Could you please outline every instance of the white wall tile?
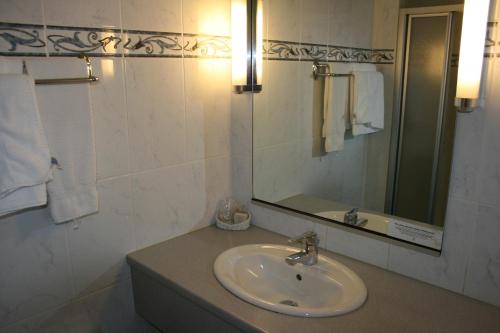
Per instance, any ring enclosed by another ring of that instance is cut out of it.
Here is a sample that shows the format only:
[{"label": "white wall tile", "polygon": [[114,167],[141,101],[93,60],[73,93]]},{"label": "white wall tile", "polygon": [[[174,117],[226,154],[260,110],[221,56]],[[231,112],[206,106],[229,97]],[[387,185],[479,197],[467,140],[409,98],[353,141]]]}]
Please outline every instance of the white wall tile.
[{"label": "white wall tile", "polygon": [[205,211],[207,196],[204,171],[204,164],[200,162],[190,163],[146,172],[132,177],[132,193],[134,212],[134,218],[137,247],[140,248],[172,238],[188,231],[190,227],[198,224],[205,216]]},{"label": "white wall tile", "polygon": [[368,236],[343,229],[339,227],[332,227],[327,227],[326,244],[326,249],[338,253],[384,268],[387,268],[387,258],[389,250],[389,246],[386,242],[371,238]]},{"label": "white wall tile", "polygon": [[292,61],[265,61],[265,65],[264,70],[268,73],[265,80],[263,91],[254,97],[254,144],[256,148],[265,147],[282,143],[288,142],[297,138],[299,117],[298,97],[299,93],[298,76],[298,70],[299,66],[298,62]]},{"label": "white wall tile", "polygon": [[222,36],[229,36],[231,33],[230,21],[231,22],[231,0],[182,0],[183,14],[183,29],[184,33],[207,34]]},{"label": "white wall tile", "polygon": [[255,198],[272,202],[276,202],[301,193],[303,156],[300,148],[300,144],[296,141],[265,148],[256,149],[253,156],[253,165],[255,177],[253,181]]},{"label": "white wall tile", "polygon": [[2,0],[0,3],[0,21],[5,22],[14,23],[37,24],[43,24],[42,0]]},{"label": "white wall tile", "polygon": [[232,155],[252,155],[252,140],[253,136],[252,127],[253,118],[252,108],[253,96],[249,94],[231,94],[230,131],[230,150]]},{"label": "white wall tile", "polygon": [[342,46],[350,46],[352,43],[352,26],[356,23],[351,19],[353,11],[353,2],[350,0],[333,0],[330,5],[330,15],[331,19],[329,29],[329,45]]},{"label": "white wall tile", "polygon": [[184,59],[185,81],[186,119],[186,134],[187,138],[186,155],[187,160],[195,160],[214,156],[229,155],[230,124],[231,92],[231,61],[226,59]]},{"label": "white wall tile", "polygon": [[[82,59],[74,58],[33,58],[27,58],[26,61],[28,71],[31,76],[37,79],[46,79],[64,77],[74,77],[85,76],[87,75],[86,66]],[[87,90],[87,85],[80,85],[79,88],[83,90]],[[37,88],[45,88],[42,86],[37,86]],[[62,87],[62,84],[57,86]]]},{"label": "white wall tile", "polygon": [[129,269],[125,262],[125,255],[135,249],[134,238],[134,227],[131,208],[131,186],[129,177],[120,177],[98,183],[99,197],[99,212],[83,218],[77,223],[70,223],[66,225],[68,236],[69,252],[72,265],[77,296],[86,295],[108,286],[116,281],[129,276]]},{"label": "white wall tile", "polygon": [[232,190],[231,177],[232,159],[229,157],[222,157],[210,158],[205,161],[203,168],[204,180],[204,187],[197,189],[206,192],[205,198],[204,207],[197,219],[185,223],[185,233],[208,225],[214,222],[214,218],[217,207],[220,200],[233,196]]},{"label": "white wall tile", "polygon": [[455,196],[471,200],[475,199],[477,195],[477,181],[478,175],[477,171],[480,164],[481,149],[478,149],[481,145],[483,134],[484,110],[480,109],[473,113],[469,114],[457,114],[456,131],[454,143],[452,169],[450,179],[450,193]]},{"label": "white wall tile", "polygon": [[367,48],[372,47],[372,37],[373,15],[373,9],[374,5],[373,0],[352,0],[352,15],[350,19],[354,23],[351,27],[351,31],[352,37],[350,46],[354,47]]},{"label": "white wall tile", "polygon": [[[499,131],[500,123],[500,110],[498,106],[500,103],[500,96],[498,96],[498,90],[500,86],[500,67],[498,63],[490,60],[484,74],[488,79],[484,86],[486,102],[485,103],[483,132],[482,141],[483,139],[478,176],[478,195],[477,199],[482,203],[491,205],[500,206],[500,135]],[[480,147],[475,146],[476,151]]]},{"label": "white wall tile", "polygon": [[473,233],[477,217],[477,205],[463,200],[451,198],[448,205],[443,243],[443,249],[440,257],[435,257],[424,253],[418,252],[396,245],[391,245],[390,249],[389,266],[390,270],[458,292],[463,290],[464,277],[470,246],[470,235]]},{"label": "white wall tile", "polygon": [[129,157],[128,136],[127,111],[125,101],[123,64],[121,59],[93,59],[94,74],[100,78],[99,83],[91,85],[91,103],[94,119],[96,142],[97,178],[101,179],[123,175],[129,173]]},{"label": "white wall tile", "polygon": [[0,74],[20,74],[22,71],[22,60],[19,58],[15,57],[0,57]]},{"label": "white wall tile", "polygon": [[55,225],[45,209],[35,209],[0,219],[0,261],[2,265],[0,272],[0,327],[52,307],[60,305],[71,298],[73,291],[69,260],[66,245],[66,238],[64,226]]},{"label": "white wall tile", "polygon": [[328,44],[329,24],[329,8],[332,1],[328,0],[300,0],[300,13],[301,17],[300,22],[300,43],[307,43]]},{"label": "white wall tile", "polygon": [[279,211],[266,208],[256,204],[252,204],[251,211],[253,215],[253,219],[252,223],[262,228],[290,237],[295,237],[307,231],[314,230],[314,225],[313,223],[298,216],[296,216]]},{"label": "white wall tile", "polygon": [[146,59],[142,58],[136,59],[126,58],[126,91],[130,149],[130,163],[131,171],[141,171],[179,163],[184,161],[185,151],[185,117],[183,83],[182,59]]},{"label": "white wall tile", "polygon": [[120,15],[120,0],[109,0],[105,1],[95,0],[88,0],[84,1],[74,0],[43,0],[44,12],[47,25],[58,25],[92,27],[110,27],[121,28]]},{"label": "white wall tile", "polygon": [[297,79],[298,83],[298,89],[301,93],[298,96],[298,136],[302,139],[311,139],[317,137],[321,137],[322,121],[322,114],[321,110],[322,102],[322,90],[323,86],[321,82],[311,79],[312,67],[311,62],[301,61],[298,66],[298,75]]},{"label": "white wall tile", "polygon": [[499,240],[500,230],[500,207],[479,206],[476,226],[475,231],[469,234],[474,236],[468,238],[472,243],[468,268],[465,283],[464,293],[469,296],[500,306],[500,244]]},{"label": "white wall tile", "polygon": [[388,48],[396,48],[399,14],[399,0],[373,0],[373,30],[372,47],[381,49]]},{"label": "white wall tile", "polygon": [[300,36],[300,0],[270,0],[267,8],[269,12],[268,38],[273,40],[292,41],[298,41]]},{"label": "white wall tile", "polygon": [[234,197],[245,205],[249,206],[252,198],[252,159],[251,155],[236,155],[231,157],[231,192]]},{"label": "white wall tile", "polygon": [[121,0],[122,12],[123,28],[127,29],[144,30],[164,32],[182,32],[182,9],[181,0],[148,0],[147,2],[142,0]]}]

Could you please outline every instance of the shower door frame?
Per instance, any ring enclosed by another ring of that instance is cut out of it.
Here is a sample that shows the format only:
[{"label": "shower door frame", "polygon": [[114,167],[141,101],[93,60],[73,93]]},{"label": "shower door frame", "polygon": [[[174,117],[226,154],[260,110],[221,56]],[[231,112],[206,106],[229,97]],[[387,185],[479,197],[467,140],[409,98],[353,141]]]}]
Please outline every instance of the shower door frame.
[{"label": "shower door frame", "polygon": [[439,111],[432,174],[432,181],[429,199],[429,210],[427,214],[429,221],[419,221],[421,222],[435,224],[433,220],[434,206],[433,202],[436,194],[436,179],[438,168],[438,163],[442,134],[442,130],[446,97],[446,89],[448,77],[448,72],[451,56],[451,46],[453,34],[454,13],[459,12],[463,12],[463,5],[448,5],[442,6],[407,8],[400,9],[398,29],[398,42],[394,84],[394,110],[392,123],[389,162],[388,168],[385,207],[385,212],[394,215],[394,211],[396,206],[401,152],[403,137],[403,128],[406,104],[407,72],[409,57],[405,56],[409,53],[411,30],[411,22],[413,18],[430,17],[447,17],[447,21],[445,65],[443,69],[443,75],[444,79],[441,85],[441,95],[439,105]]}]

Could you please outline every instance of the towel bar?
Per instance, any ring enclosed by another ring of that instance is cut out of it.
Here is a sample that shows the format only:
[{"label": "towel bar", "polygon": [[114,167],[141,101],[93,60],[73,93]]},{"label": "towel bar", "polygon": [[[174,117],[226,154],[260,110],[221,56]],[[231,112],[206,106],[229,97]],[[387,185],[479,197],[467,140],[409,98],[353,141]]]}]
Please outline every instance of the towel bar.
[{"label": "towel bar", "polygon": [[[89,83],[96,82],[100,79],[92,74],[92,66],[89,57],[82,54],[78,56],[86,62],[88,77],[66,78],[40,79],[35,79],[35,84],[39,85],[52,84],[66,84]],[[22,63],[23,68],[22,69],[23,74],[27,75],[28,73],[25,60],[23,60]]]},{"label": "towel bar", "polygon": [[322,64],[316,61],[313,64],[313,76],[314,80],[316,80],[320,77],[350,77],[354,75],[350,74],[346,74],[326,73],[321,73],[320,70],[322,68],[327,68],[329,71],[329,65],[327,64]]}]

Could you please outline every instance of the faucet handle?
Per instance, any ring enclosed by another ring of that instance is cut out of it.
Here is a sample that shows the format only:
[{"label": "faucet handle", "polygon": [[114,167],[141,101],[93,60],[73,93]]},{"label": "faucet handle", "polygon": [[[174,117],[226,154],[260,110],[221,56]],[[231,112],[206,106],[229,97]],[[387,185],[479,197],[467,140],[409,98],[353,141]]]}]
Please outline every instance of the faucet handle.
[{"label": "faucet handle", "polygon": [[296,237],[291,238],[287,241],[290,243],[302,243],[308,245],[306,246],[314,245],[318,245],[319,243],[319,239],[317,234],[313,231],[308,231]]}]

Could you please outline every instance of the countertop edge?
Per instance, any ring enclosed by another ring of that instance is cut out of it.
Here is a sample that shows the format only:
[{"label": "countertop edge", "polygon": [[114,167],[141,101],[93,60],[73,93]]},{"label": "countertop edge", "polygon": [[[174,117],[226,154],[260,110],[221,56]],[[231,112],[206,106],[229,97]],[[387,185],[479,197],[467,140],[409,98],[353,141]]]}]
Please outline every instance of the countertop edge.
[{"label": "countertop edge", "polygon": [[179,284],[158,273],[146,266],[142,264],[133,257],[135,251],[127,255],[126,260],[129,266],[139,270],[167,288],[171,289],[195,304],[199,306],[224,321],[246,332],[263,333],[267,333],[267,332],[243,320],[238,316],[219,307],[190,291]]}]

